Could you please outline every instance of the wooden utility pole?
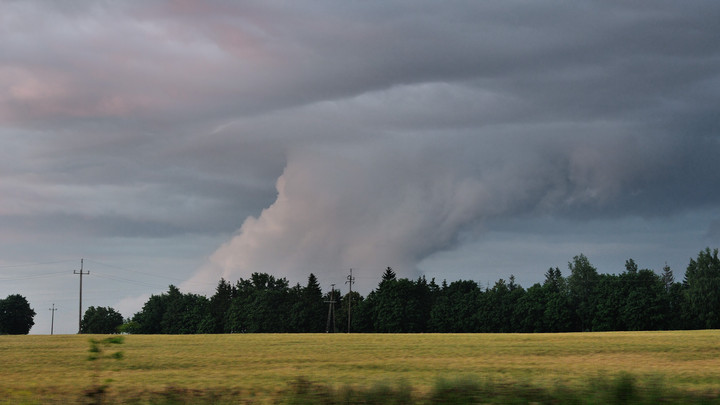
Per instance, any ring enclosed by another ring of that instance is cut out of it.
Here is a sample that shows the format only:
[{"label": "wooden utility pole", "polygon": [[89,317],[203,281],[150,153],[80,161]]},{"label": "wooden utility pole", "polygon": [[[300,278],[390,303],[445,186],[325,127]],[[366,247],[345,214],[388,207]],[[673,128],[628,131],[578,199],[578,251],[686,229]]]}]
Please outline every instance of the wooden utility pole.
[{"label": "wooden utility pole", "polygon": [[89,271],[85,272],[83,272],[83,260],[81,257],[81,264],[79,272],[75,270],[74,270],[73,274],[79,274],[80,278],[79,291],[79,323],[78,334],[81,333],[82,311],[82,277],[85,273],[85,275],[89,275],[90,273]]},{"label": "wooden utility pole", "polygon": [[[335,321],[334,304],[336,303],[334,293],[334,288],[335,284],[331,284],[331,291],[330,300],[324,302],[329,304],[328,318],[327,320],[326,333],[335,333]],[[332,324],[332,329],[330,328]]]},{"label": "wooden utility pole", "polygon": [[352,269],[351,267],[350,272],[350,273],[347,277],[347,281],[344,283],[349,284],[348,303],[348,318],[347,333],[350,333],[351,323],[351,312],[352,290],[352,286],[354,282],[355,278],[352,275]]},{"label": "wooden utility pole", "polygon": [[57,309],[57,307],[56,309],[53,302],[51,310],[50,308],[49,310],[50,310],[52,314],[51,319],[51,335],[53,335],[54,331],[54,314]]}]

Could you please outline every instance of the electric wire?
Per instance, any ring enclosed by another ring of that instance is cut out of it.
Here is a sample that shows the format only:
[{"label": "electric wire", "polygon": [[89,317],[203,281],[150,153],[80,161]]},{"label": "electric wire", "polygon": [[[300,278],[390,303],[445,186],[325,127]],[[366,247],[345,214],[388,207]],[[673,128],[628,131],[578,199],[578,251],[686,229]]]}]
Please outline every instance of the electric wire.
[{"label": "electric wire", "polygon": [[57,277],[61,275],[67,274],[67,270],[62,272],[57,272],[31,275],[12,277],[6,277],[0,278],[0,281],[16,281],[36,279],[44,278]]},{"label": "electric wire", "polygon": [[142,286],[146,287],[157,288],[165,288],[164,286],[160,286],[157,284],[146,283],[146,282],[134,280],[129,279],[106,274],[95,271],[92,275],[102,278],[111,280],[116,281],[128,283]]},{"label": "electric wire", "polygon": [[0,268],[7,268],[28,267],[32,267],[52,264],[67,263],[76,260],[64,259],[66,260],[61,260],[44,262],[28,263],[16,264],[4,265],[0,265]]},{"label": "electric wire", "polygon": [[130,272],[135,273],[146,276],[153,277],[165,280],[169,280],[177,282],[186,282],[186,280],[178,278],[166,276],[157,275],[145,272],[135,270],[128,268],[110,264],[105,263],[90,259],[85,259],[86,262],[97,264],[103,266],[117,269]]}]

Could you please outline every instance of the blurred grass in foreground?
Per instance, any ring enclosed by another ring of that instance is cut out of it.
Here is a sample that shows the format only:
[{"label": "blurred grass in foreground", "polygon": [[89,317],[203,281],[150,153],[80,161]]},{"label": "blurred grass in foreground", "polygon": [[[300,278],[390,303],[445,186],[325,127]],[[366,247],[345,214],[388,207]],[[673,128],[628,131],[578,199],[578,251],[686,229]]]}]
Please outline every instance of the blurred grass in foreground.
[{"label": "blurred grass in foreground", "polygon": [[280,403],[297,405],[312,404],[423,404],[431,405],[440,404],[616,404],[720,404],[720,396],[716,393],[706,393],[679,391],[666,388],[659,380],[638,381],[636,377],[626,373],[621,373],[611,378],[595,378],[585,386],[569,388],[564,386],[544,387],[521,384],[507,384],[469,379],[439,380],[429,392],[424,394],[414,393],[410,386],[402,383],[395,386],[379,384],[372,387],[359,389],[350,387],[333,388],[326,385],[312,383],[302,378],[295,381],[288,392],[280,399]]},{"label": "blurred grass in foreground", "polygon": [[[122,346],[124,359],[109,366],[102,377],[110,379],[105,400],[111,403],[328,403],[578,403],[717,403],[720,390],[720,331],[550,334],[428,334],[422,335],[350,334],[192,335],[128,335]],[[70,403],[83,401],[92,373],[87,357],[88,335],[49,336],[0,336],[0,403]]]}]

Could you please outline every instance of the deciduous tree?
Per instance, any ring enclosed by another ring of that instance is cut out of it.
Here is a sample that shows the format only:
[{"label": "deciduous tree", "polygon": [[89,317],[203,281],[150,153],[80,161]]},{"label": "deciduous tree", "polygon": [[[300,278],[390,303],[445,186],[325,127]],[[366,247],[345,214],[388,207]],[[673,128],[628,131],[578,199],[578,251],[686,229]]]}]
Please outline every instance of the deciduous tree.
[{"label": "deciduous tree", "polygon": [[0,334],[8,334],[15,335],[28,334],[34,323],[35,312],[30,306],[26,298],[18,294],[13,294],[0,301]]},{"label": "deciduous tree", "polygon": [[114,334],[119,332],[119,328],[123,325],[123,316],[111,307],[98,307],[90,306],[84,314],[81,324],[80,333],[95,334]]}]

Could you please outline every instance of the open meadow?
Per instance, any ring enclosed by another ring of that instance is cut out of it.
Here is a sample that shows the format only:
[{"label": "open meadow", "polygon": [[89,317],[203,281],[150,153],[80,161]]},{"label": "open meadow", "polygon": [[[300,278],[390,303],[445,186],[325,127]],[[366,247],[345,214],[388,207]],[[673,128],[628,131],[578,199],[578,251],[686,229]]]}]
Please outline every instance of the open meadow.
[{"label": "open meadow", "polygon": [[81,402],[89,388],[108,382],[105,401],[152,403],[158,395],[195,396],[199,399],[215,394],[227,402],[263,403],[277,401],[301,378],[330,389],[342,387],[405,386],[419,397],[429,393],[440,379],[490,381],[506,386],[527,386],[551,389],[560,387],[580,391],[593,383],[628,373],[641,384],[661,384],[671,390],[713,397],[720,391],[720,331],[632,332],[554,334],[298,334],[176,335],[127,335],[122,344],[107,348],[107,352],[122,351],[123,359],[88,360],[89,339],[103,337],[86,335],[24,336],[0,336],[0,401],[11,403]]}]

